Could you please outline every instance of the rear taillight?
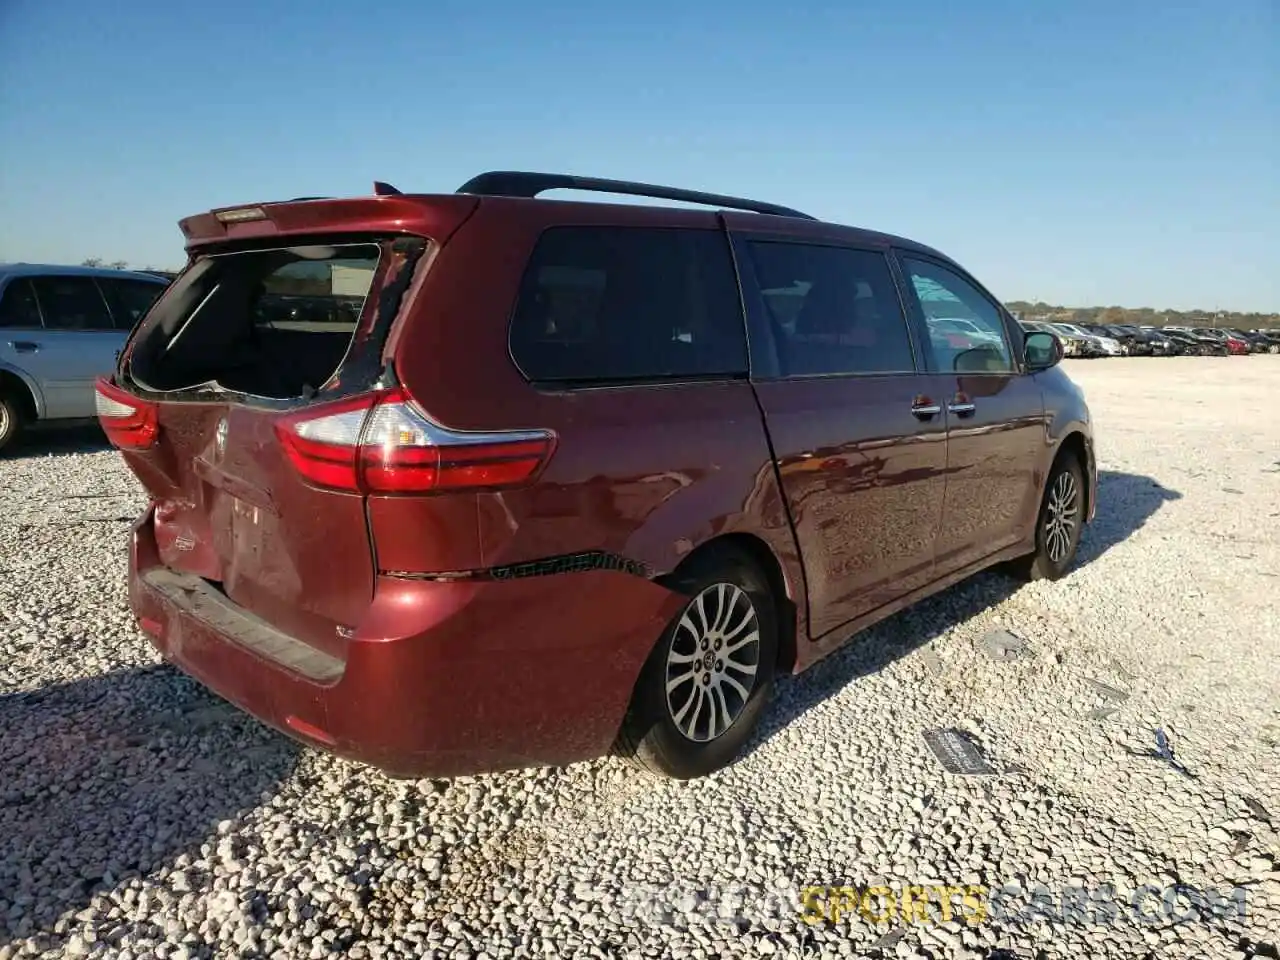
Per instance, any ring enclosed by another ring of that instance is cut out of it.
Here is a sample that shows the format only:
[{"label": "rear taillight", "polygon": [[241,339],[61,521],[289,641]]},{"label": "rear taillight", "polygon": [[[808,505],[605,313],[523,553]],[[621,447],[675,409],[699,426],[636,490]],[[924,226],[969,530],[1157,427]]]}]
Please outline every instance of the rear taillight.
[{"label": "rear taillight", "polygon": [[413,406],[406,392],[397,389],[314,408],[279,420],[276,431],[293,465],[310,484],[324,488],[374,494],[406,494],[497,489],[518,485],[531,479],[548,460],[554,447],[554,435],[545,431],[474,433],[448,430],[432,422]]},{"label": "rear taillight", "polygon": [[112,444],[121,449],[143,449],[151,447],[155,443],[158,433],[158,411],[156,405],[136,397],[111,383],[106,377],[97,379],[95,390],[95,401],[97,416],[104,431]]}]

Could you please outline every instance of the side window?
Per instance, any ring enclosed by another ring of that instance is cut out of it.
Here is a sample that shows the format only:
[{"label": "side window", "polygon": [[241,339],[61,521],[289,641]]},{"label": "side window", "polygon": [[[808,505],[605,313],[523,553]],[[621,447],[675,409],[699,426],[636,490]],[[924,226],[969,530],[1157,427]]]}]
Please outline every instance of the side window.
[{"label": "side window", "polygon": [[165,288],[163,284],[130,279],[99,278],[97,282],[109,305],[117,329],[131,330],[151,306]]},{"label": "side window", "polygon": [[113,330],[113,323],[105,302],[92,278],[82,277],[37,276],[31,278],[45,323],[46,328],[68,330]]},{"label": "side window", "polygon": [[1000,309],[969,282],[954,272],[931,262],[904,257],[902,262],[920,304],[930,334],[930,347],[938,369],[947,372],[1008,372],[1015,369]]},{"label": "side window", "polygon": [[781,374],[787,376],[913,372],[916,368],[908,329],[885,255],[871,251],[787,242],[753,241],[748,245],[777,345]]},{"label": "side window", "polygon": [[29,282],[24,276],[9,280],[0,299],[0,328],[31,328],[38,329],[42,327],[40,314],[36,299]]},{"label": "side window", "polygon": [[530,381],[586,382],[737,376],[747,373],[747,349],[739,295],[726,238],[718,232],[704,230],[589,227],[557,227],[542,233],[525,273],[510,332],[512,358]]}]

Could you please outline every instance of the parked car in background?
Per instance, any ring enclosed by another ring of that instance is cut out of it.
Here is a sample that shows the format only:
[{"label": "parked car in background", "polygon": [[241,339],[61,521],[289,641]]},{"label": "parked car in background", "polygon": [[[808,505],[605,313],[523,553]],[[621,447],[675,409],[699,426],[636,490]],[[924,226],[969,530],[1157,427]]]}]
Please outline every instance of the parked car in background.
[{"label": "parked car in background", "polygon": [[[618,749],[657,773],[692,778],[730,763],[751,735],[778,672],[799,672],[891,612],[1002,560],[1034,578],[1064,575],[1095,504],[1096,474],[1088,406],[1061,366],[1057,338],[1022,334],[999,302],[953,260],[916,242],[822,222],[773,204],[641,184],[509,171],[478,176],[455,193],[402,195],[383,184],[368,198],[263,204],[199,214],[181,222],[191,263],[132,335],[113,376],[99,381],[100,420],[152,500],[130,535],[129,597],[140,625],[164,656],[237,705],[302,742],[406,776],[453,775],[512,766],[562,764]],[[262,317],[264,296],[348,297],[359,283],[356,320]],[[714,210],[537,199],[554,188],[710,204]],[[985,334],[978,345],[932,336],[930,321],[962,311]]]},{"label": "parked car in background", "polygon": [[1181,352],[1180,348],[1171,340],[1155,329],[1130,325],[1113,325],[1111,329],[1131,336],[1146,346],[1148,354],[1156,356],[1169,356],[1176,355]]},{"label": "parked car in background", "polygon": [[999,336],[983,329],[980,325],[972,320],[963,318],[927,316],[926,320],[932,331],[952,339],[959,338],[963,341],[963,345],[976,346],[987,344],[999,346]]},{"label": "parked car in background", "polygon": [[1229,349],[1225,343],[1216,339],[1202,336],[1176,328],[1164,328],[1164,334],[1170,339],[1185,346],[1185,352],[1204,356],[1213,355],[1229,355]]},{"label": "parked car in background", "polygon": [[1249,341],[1235,335],[1223,328],[1193,328],[1192,333],[1198,336],[1210,339],[1225,345],[1229,354],[1234,355],[1244,355],[1251,352],[1251,345]]},{"label": "parked car in background", "polygon": [[1253,331],[1261,349],[1265,349],[1265,352],[1273,354],[1280,353],[1280,330],[1274,330],[1261,329]]},{"label": "parked car in background", "polygon": [[92,419],[95,415],[95,379],[110,372],[130,330],[168,284],[162,277],[110,269],[26,264],[0,264],[0,450],[12,443],[22,430],[33,425]]},{"label": "parked car in background", "polygon": [[1091,324],[1082,326],[1086,331],[1101,337],[1111,338],[1120,345],[1121,353],[1126,356],[1135,355],[1149,356],[1153,352],[1149,343],[1136,332],[1115,325]]},{"label": "parked car in background", "polygon": [[1069,351],[1069,355],[1085,357],[1099,357],[1120,354],[1119,344],[1107,337],[1112,346],[1108,348],[1104,343],[1104,338],[1092,334],[1073,324],[1051,322],[1046,324],[1052,331],[1074,346],[1074,351]]},{"label": "parked car in background", "polygon": [[1055,326],[1068,328],[1077,333],[1095,341],[1101,356],[1123,356],[1123,350],[1119,342],[1110,335],[1091,331],[1078,324],[1072,324],[1060,323]]},{"label": "parked car in background", "polygon": [[1247,355],[1255,352],[1255,347],[1251,340],[1232,334],[1228,334],[1227,344],[1232,355]]},{"label": "parked car in background", "polygon": [[1253,331],[1246,331],[1235,328],[1226,328],[1228,333],[1232,336],[1241,340],[1247,344],[1250,353],[1266,353],[1271,344],[1266,338]]},{"label": "parked car in background", "polygon": [[1086,338],[1076,336],[1057,329],[1050,322],[1032,321],[1024,321],[1020,323],[1025,332],[1046,332],[1057,338],[1062,345],[1065,357],[1087,357],[1098,356],[1096,344]]}]

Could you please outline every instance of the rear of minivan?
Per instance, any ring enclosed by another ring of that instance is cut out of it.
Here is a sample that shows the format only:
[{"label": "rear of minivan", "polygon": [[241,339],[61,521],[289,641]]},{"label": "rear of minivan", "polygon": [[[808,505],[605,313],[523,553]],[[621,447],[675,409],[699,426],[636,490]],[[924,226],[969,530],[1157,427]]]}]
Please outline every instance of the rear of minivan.
[{"label": "rear of minivan", "polygon": [[[786,594],[799,575],[794,538],[776,486],[767,439],[749,379],[740,303],[724,228],[715,213],[453,195],[313,200],[218,210],[183,221],[189,264],[133,332],[115,374],[97,385],[99,420],[151,497],[132,533],[129,594],[140,624],[165,657],[253,715],[298,739],[403,776],[448,775],[534,763],[560,764],[606,752],[615,738],[645,658],[686,598],[662,580],[704,537],[749,534],[789,561],[777,575]],[[650,301],[635,330],[656,314],[672,324],[614,351],[572,325],[606,294],[623,306]]]}]

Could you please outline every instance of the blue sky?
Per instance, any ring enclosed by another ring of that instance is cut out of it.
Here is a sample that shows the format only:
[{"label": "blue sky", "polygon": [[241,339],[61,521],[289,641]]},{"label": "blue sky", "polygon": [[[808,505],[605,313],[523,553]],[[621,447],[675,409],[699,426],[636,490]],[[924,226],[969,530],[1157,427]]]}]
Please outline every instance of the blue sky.
[{"label": "blue sky", "polygon": [[646,180],[769,199],[833,220],[900,233],[946,250],[1003,297],[1069,303],[1280,311],[1280,5],[1274,0],[874,2],[525,2],[284,3],[267,0],[135,0],[119,6],[64,0],[0,0],[0,258],[78,262],[89,255],[166,267],[183,262],[177,219],[214,206],[295,196],[363,194],[377,178],[414,192],[450,191],[479,170],[524,168]]}]

